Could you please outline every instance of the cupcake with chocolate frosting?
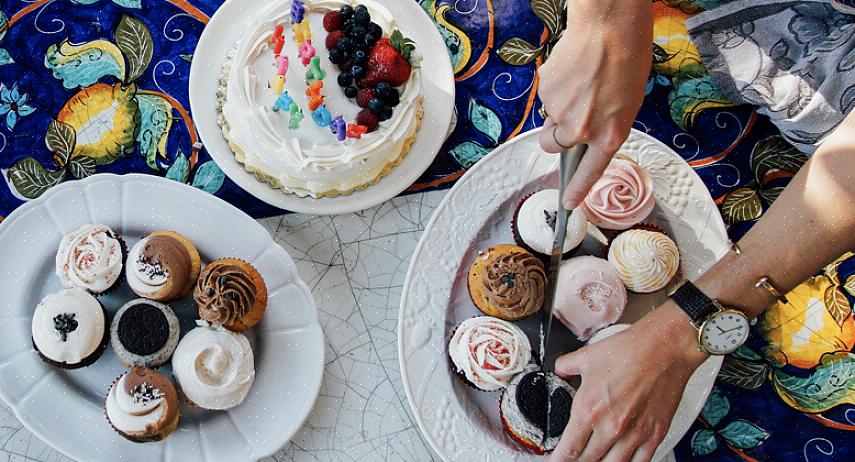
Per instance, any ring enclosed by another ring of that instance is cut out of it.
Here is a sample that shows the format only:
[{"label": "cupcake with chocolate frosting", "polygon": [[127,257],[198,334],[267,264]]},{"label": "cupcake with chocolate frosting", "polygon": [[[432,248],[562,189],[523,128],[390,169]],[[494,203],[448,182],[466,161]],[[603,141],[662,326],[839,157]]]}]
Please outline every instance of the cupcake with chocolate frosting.
[{"label": "cupcake with chocolate frosting", "polygon": [[654,190],[652,181],[648,174],[636,163],[623,157],[617,157],[612,160],[600,179],[595,182],[582,204],[581,207],[590,222],[600,228],[614,230],[626,230],[641,222],[650,215],[655,205]]},{"label": "cupcake with chocolate frosting", "polygon": [[198,250],[185,236],[173,231],[158,231],[148,235],[131,248],[126,266],[126,278],[131,289],[136,295],[150,299],[165,302],[176,300],[185,296],[192,291],[201,270],[201,260]]},{"label": "cupcake with chocolate frosting", "polygon": [[505,388],[513,377],[530,363],[532,350],[528,337],[519,327],[500,319],[484,316],[467,319],[458,325],[448,345],[448,354],[456,374],[469,385],[481,391],[494,391]]},{"label": "cupcake with chocolate frosting", "polygon": [[178,343],[180,334],[180,328],[178,320],[172,309],[167,305],[151,300],[141,298],[130,301],[120,308],[113,318],[110,331],[112,349],[120,362],[129,367],[143,367],[154,368],[166,363],[171,357]]},{"label": "cupcake with chocolate frosting", "polygon": [[92,295],[80,288],[67,288],[47,296],[36,307],[32,321],[32,343],[39,356],[47,363],[65,369],[76,369],[93,364],[101,355],[106,347],[108,336],[106,325],[107,314],[98,300]]},{"label": "cupcake with chocolate frosting", "polygon": [[164,375],[155,371],[143,368],[135,368],[117,378],[110,387],[105,402],[105,415],[113,429],[123,437],[133,442],[140,443],[161,441],[170,435],[177,427],[179,419],[179,406],[177,392],[171,380]]},{"label": "cupcake with chocolate frosting", "polygon": [[194,296],[199,312],[200,318],[215,325],[220,325],[234,332],[242,332],[252,327],[261,320],[267,305],[267,289],[263,278],[253,266],[243,260],[228,258],[211,262],[204,270],[199,278],[194,291]]},{"label": "cupcake with chocolate frosting", "polygon": [[83,226],[77,230],[65,236],[61,242],[55,260],[55,271],[63,286],[68,288],[77,287],[86,290],[95,295],[101,295],[110,291],[118,285],[121,281],[126,250],[124,241],[111,229],[104,225],[92,224]]},{"label": "cupcake with chocolate frosting", "polygon": [[680,257],[677,245],[664,232],[645,229],[632,229],[618,235],[611,243],[608,254],[608,260],[616,269],[628,290],[637,293],[652,293],[664,288],[674,281],[678,273],[680,262]]},{"label": "cupcake with chocolate frosting", "polygon": [[[555,449],[569,420],[575,390],[566,382],[553,373],[545,373],[536,366],[532,365],[515,376],[500,398],[500,416],[505,430],[511,438],[534,453],[542,455]],[[549,431],[546,435],[547,420]]]},{"label": "cupcake with chocolate frosting", "polygon": [[541,309],[545,297],[546,275],[542,261],[523,248],[515,245],[501,244],[479,252],[470,268],[467,282],[470,295],[477,308],[487,315],[510,321],[516,321],[536,313]]}]

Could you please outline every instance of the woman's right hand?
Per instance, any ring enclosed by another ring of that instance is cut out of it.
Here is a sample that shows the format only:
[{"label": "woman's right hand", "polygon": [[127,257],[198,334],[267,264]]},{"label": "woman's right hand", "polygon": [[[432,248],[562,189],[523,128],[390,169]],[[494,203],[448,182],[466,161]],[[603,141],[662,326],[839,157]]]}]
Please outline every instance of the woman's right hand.
[{"label": "woman's right hand", "polygon": [[599,179],[612,157],[629,135],[631,127],[644,99],[644,89],[652,64],[652,11],[649,0],[568,0],[568,14],[567,29],[556,45],[546,63],[541,66],[539,94],[548,115],[540,139],[541,146],[546,152],[559,153],[574,145],[584,143],[589,144],[589,150],[570,182],[563,200],[566,208],[572,210],[584,199],[594,182]]}]

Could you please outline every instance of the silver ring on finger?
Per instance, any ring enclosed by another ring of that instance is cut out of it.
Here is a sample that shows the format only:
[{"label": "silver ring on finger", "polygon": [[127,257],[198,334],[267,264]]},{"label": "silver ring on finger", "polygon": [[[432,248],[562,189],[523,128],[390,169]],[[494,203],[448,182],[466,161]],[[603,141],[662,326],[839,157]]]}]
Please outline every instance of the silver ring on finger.
[{"label": "silver ring on finger", "polygon": [[573,146],[567,146],[560,142],[557,137],[557,131],[559,127],[558,125],[555,125],[552,134],[554,140],[557,145],[566,150],[571,148]]}]

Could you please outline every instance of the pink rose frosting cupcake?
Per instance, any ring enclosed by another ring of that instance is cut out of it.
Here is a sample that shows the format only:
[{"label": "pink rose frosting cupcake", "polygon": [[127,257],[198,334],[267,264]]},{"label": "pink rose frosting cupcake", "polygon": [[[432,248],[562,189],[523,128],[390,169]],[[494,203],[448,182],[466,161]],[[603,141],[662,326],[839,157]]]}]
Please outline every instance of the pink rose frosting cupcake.
[{"label": "pink rose frosting cupcake", "polygon": [[646,219],[655,206],[652,181],[645,171],[634,162],[614,157],[601,178],[594,185],[581,206],[589,221],[598,227],[613,230],[623,230],[628,229]]},{"label": "pink rose frosting cupcake", "polygon": [[615,268],[606,260],[591,256],[582,256],[569,259],[562,264],[555,299],[554,315],[580,340],[586,341],[597,331],[618,321],[622,315],[627,302],[627,293],[623,281]]}]

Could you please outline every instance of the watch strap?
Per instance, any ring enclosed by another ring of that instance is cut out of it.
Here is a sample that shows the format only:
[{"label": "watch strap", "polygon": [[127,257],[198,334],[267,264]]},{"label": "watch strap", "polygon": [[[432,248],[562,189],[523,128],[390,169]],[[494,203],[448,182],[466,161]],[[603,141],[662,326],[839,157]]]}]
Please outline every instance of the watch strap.
[{"label": "watch strap", "polygon": [[688,315],[692,322],[696,324],[707,317],[710,314],[718,310],[717,305],[691,282],[686,281],[683,285],[676,289],[669,297]]}]

